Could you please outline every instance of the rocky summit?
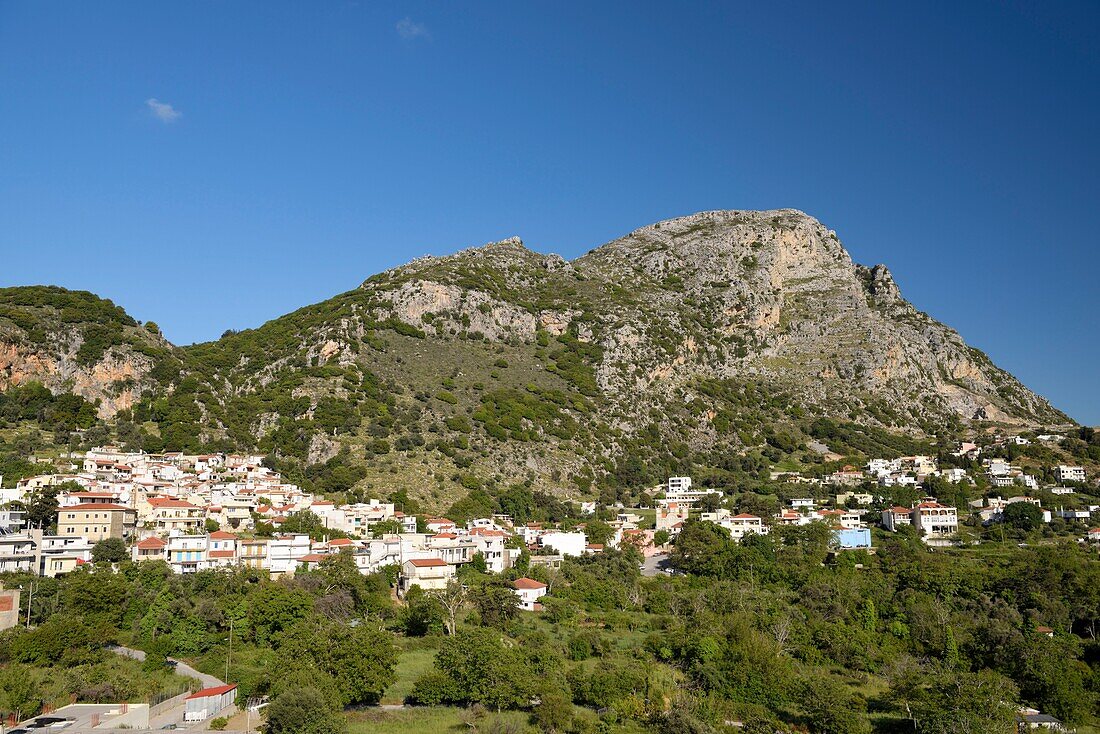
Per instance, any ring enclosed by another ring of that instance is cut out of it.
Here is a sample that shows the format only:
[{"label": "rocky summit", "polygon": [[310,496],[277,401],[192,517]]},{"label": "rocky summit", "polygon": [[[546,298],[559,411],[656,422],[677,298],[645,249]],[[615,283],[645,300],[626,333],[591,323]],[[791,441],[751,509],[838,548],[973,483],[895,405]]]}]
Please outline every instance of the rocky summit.
[{"label": "rocky summit", "polygon": [[887,267],[855,264],[834,232],[803,212],[787,210],[704,212],[643,227],[571,261],[532,252],[517,238],[413,262],[369,278],[357,289],[215,342],[177,348],[164,341],[155,325],[140,325],[115,306],[88,294],[41,287],[0,289],[0,391],[35,380],[55,393],[72,392],[94,404],[100,416],[123,422],[127,439],[152,449],[250,448],[309,467],[342,456],[370,481],[417,480],[418,486],[523,479],[544,487],[589,487],[595,481],[640,482],[703,463],[720,466],[770,450],[794,455],[820,434],[820,420],[917,440],[992,424],[1026,426],[1073,423],[957,334],[906,302]]}]

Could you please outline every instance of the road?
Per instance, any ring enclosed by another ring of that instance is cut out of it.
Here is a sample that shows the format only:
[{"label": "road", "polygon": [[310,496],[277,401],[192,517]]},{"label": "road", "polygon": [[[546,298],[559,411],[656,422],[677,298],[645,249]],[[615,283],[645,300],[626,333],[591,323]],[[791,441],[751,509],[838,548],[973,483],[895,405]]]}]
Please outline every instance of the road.
[{"label": "road", "polygon": [[[170,662],[174,663],[174,671],[183,676],[199,680],[203,689],[225,685],[223,681],[211,675],[203,673],[193,668],[184,662],[169,658]],[[120,646],[110,646],[109,649],[116,654],[141,661],[146,657],[144,651]]]},{"label": "road", "polygon": [[641,571],[642,575],[646,577],[654,577],[663,574],[664,570],[667,566],[668,554],[664,553],[658,553],[645,558]]},{"label": "road", "polygon": [[[173,724],[180,729],[197,728],[202,729],[206,726],[205,722],[183,722],[184,707],[181,703],[150,717],[150,729],[156,731],[167,725]],[[224,685],[224,682],[214,676],[200,672],[184,662],[169,658],[170,662],[174,663],[174,671],[181,676],[188,677],[199,681],[202,688],[209,688]],[[112,646],[108,648],[116,654],[144,662],[146,654],[140,650],[119,646]]]}]

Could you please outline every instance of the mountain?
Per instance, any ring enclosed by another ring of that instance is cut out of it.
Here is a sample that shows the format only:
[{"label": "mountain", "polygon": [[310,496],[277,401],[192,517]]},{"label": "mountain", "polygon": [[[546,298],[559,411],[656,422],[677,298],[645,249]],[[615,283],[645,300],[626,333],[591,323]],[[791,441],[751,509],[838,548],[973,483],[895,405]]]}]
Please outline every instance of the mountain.
[{"label": "mountain", "polygon": [[589,486],[595,481],[631,484],[702,465],[752,473],[779,457],[799,457],[809,439],[827,440],[854,451],[867,442],[910,442],[987,423],[1027,426],[1073,423],[949,329],[905,302],[887,267],[855,265],[833,232],[800,211],[709,211],[644,227],[572,261],[527,250],[518,238],[413,262],[369,278],[357,289],[215,342],[177,349],[106,301],[58,289],[0,290],[0,387],[32,379],[97,400],[102,415],[118,413],[151,448],[254,447],[301,466],[339,464],[370,486],[406,485],[427,496],[445,495],[451,486],[530,479],[536,486]]}]

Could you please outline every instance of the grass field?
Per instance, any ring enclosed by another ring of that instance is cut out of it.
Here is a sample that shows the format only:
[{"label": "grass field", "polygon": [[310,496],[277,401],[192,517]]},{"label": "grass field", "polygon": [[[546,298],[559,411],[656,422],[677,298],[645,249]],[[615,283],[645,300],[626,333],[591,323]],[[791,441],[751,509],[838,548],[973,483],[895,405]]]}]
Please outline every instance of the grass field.
[{"label": "grass field", "polygon": [[[374,710],[350,712],[348,716],[348,734],[418,734],[424,732],[448,732],[471,731],[463,716],[467,713],[465,709],[452,707],[414,707],[400,710]],[[478,726],[479,730],[487,730],[494,720],[498,719],[517,727],[515,732],[535,732],[534,728],[529,725],[529,715],[523,712],[505,712],[498,714],[488,713]]]},{"label": "grass field", "polygon": [[429,638],[424,640],[408,639],[402,640],[404,644],[398,655],[398,659],[395,682],[388,688],[383,696],[381,703],[386,704],[398,704],[403,702],[406,696],[410,694],[416,680],[424,674],[432,670],[438,642]]}]

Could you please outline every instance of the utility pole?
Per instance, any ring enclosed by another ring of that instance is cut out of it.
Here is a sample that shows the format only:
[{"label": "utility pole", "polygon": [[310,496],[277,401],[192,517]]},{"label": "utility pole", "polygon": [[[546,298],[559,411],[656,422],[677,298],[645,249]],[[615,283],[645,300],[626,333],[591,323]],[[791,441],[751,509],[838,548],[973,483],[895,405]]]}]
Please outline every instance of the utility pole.
[{"label": "utility pole", "polygon": [[26,623],[26,628],[29,629],[31,617],[31,603],[33,598],[34,588],[34,582],[31,582],[27,585],[29,586],[28,595],[28,601]]},{"label": "utility pole", "polygon": [[234,620],[231,616],[230,622],[229,641],[229,645],[226,664],[225,676],[224,680],[228,683],[229,679],[229,672],[232,650],[232,641]]}]

